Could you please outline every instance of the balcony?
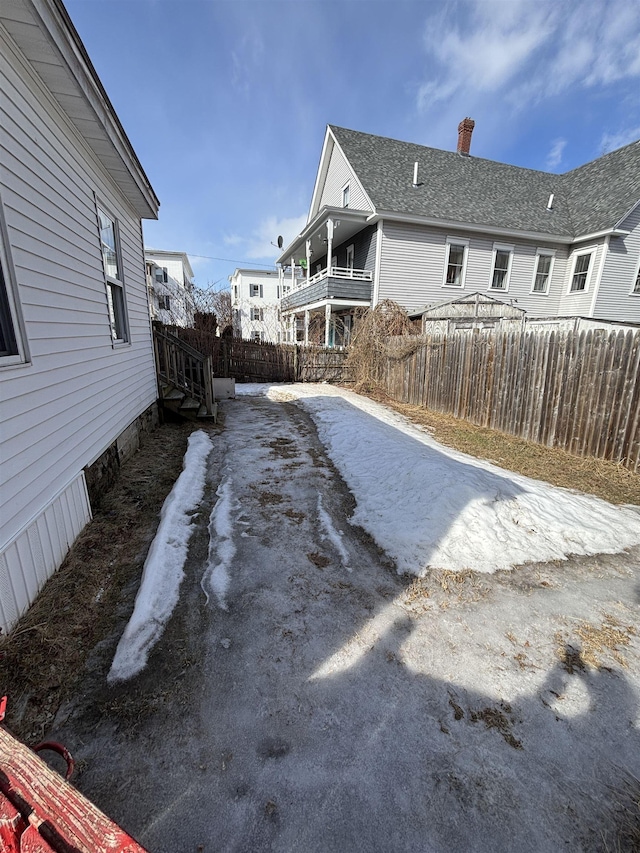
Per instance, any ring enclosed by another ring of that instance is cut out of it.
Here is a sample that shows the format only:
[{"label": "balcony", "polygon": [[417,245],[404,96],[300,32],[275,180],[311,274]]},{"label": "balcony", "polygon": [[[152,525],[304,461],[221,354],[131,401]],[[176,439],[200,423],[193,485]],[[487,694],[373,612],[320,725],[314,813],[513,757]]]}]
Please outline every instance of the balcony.
[{"label": "balcony", "polygon": [[[282,298],[281,307],[283,311],[287,311],[306,307],[326,300],[337,299],[360,303],[371,302],[373,273],[367,270],[338,267],[330,267],[320,271],[308,279],[302,279],[296,280],[293,289]],[[285,288],[287,283],[285,279]]]}]

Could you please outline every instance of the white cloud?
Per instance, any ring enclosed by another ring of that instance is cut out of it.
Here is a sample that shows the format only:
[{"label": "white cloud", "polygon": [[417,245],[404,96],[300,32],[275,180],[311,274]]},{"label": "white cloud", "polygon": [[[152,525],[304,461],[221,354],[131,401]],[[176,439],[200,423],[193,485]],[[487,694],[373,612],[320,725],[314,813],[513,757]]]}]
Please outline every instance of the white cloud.
[{"label": "white cloud", "polygon": [[307,218],[305,214],[296,217],[279,219],[275,216],[269,217],[262,221],[249,237],[245,251],[245,255],[249,258],[261,259],[266,258],[275,259],[279,253],[277,246],[277,237],[282,236],[285,247],[301,232],[306,224]]},{"label": "white cloud", "polygon": [[640,126],[634,126],[614,132],[605,132],[602,137],[600,145],[602,154],[607,153],[635,141],[640,140]]},{"label": "white cloud", "polygon": [[605,86],[620,80],[640,77],[640,3],[587,2],[575,0],[559,3],[544,2],[533,3],[528,0],[463,0],[458,3],[448,4],[429,18],[425,44],[429,59],[435,62],[435,73],[418,89],[417,106],[421,109],[456,96],[470,101],[484,95],[501,93],[516,110],[547,96],[560,94],[574,87]]},{"label": "white cloud", "polygon": [[547,157],[546,164],[548,168],[555,168],[561,163],[564,150],[567,144],[567,140],[563,138],[559,138],[553,141],[551,148]]}]

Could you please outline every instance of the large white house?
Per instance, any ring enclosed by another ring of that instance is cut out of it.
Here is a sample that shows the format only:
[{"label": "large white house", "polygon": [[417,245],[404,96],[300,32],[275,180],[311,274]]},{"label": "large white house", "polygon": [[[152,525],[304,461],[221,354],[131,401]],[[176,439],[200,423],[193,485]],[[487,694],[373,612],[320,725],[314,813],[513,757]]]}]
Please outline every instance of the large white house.
[{"label": "large white house", "polygon": [[277,343],[283,341],[282,328],[280,318],[280,300],[283,290],[278,271],[274,270],[258,270],[237,268],[229,278],[231,289],[231,302],[235,333],[249,340]]},{"label": "large white house", "polygon": [[527,317],[579,317],[605,321],[640,322],[640,142],[629,144],[565,174],[550,174],[474,157],[469,153],[474,121],[465,118],[459,125],[458,151],[445,151],[332,126],[327,128],[306,227],[276,259],[293,288],[281,301],[283,320],[294,328],[320,318],[326,344],[345,343],[356,311],[392,299],[412,312],[479,292],[523,310]]},{"label": "large white house", "polygon": [[145,259],[147,274],[147,284],[151,317],[168,325],[191,327],[194,323],[193,273],[189,259],[185,253],[152,249],[146,248]]},{"label": "large white house", "polygon": [[0,413],[0,626],[8,631],[65,557],[69,548],[91,516],[91,499],[122,458],[138,445],[140,433],[157,419],[157,390],[143,254],[141,218],[156,218],[159,203],[61,0],[1,0],[0,15]]}]

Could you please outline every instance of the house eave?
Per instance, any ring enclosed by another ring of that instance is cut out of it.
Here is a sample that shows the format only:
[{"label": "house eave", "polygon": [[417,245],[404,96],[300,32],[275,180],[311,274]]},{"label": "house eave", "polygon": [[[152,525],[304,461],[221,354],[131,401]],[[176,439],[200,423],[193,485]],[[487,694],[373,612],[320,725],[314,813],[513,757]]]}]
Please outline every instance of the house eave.
[{"label": "house eave", "polygon": [[324,206],[316,215],[305,227],[301,233],[286,247],[276,259],[276,264],[287,265],[291,258],[296,256],[299,252],[300,248],[304,246],[307,239],[313,235],[318,228],[322,226],[327,219],[331,218],[343,220],[356,221],[360,220],[363,225],[367,224],[367,219],[370,215],[370,211],[360,211],[353,209],[336,207]]},{"label": "house eave", "polygon": [[[10,0],[0,11],[0,21],[49,93],[96,158],[118,187],[140,218],[157,219],[159,201],[126,134],[79,36],[61,0]],[[12,14],[12,8],[19,8],[19,14]],[[32,23],[25,24],[22,18],[28,18]]]},{"label": "house eave", "polygon": [[575,241],[571,235],[563,235],[551,232],[538,232],[503,228],[479,224],[475,224],[434,218],[412,214],[404,214],[392,211],[384,211],[380,210],[369,216],[366,224],[374,224],[380,220],[391,221],[422,225],[446,229],[487,234],[512,238],[518,238],[557,243],[570,244]]}]

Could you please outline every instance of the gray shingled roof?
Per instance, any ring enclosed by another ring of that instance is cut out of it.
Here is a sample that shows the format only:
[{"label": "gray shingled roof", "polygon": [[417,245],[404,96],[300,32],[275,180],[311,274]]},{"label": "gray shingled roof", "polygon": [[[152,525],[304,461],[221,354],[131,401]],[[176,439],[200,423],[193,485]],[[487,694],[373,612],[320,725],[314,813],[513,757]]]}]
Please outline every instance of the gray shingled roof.
[{"label": "gray shingled roof", "polygon": [[[401,213],[468,224],[573,237],[606,229],[615,225],[640,197],[640,146],[634,143],[571,172],[561,175],[526,169],[497,162],[331,126],[331,130],[377,210]],[[414,162],[419,162],[418,188],[412,186]],[[546,209],[551,192],[554,196],[553,210],[549,213]]]}]

